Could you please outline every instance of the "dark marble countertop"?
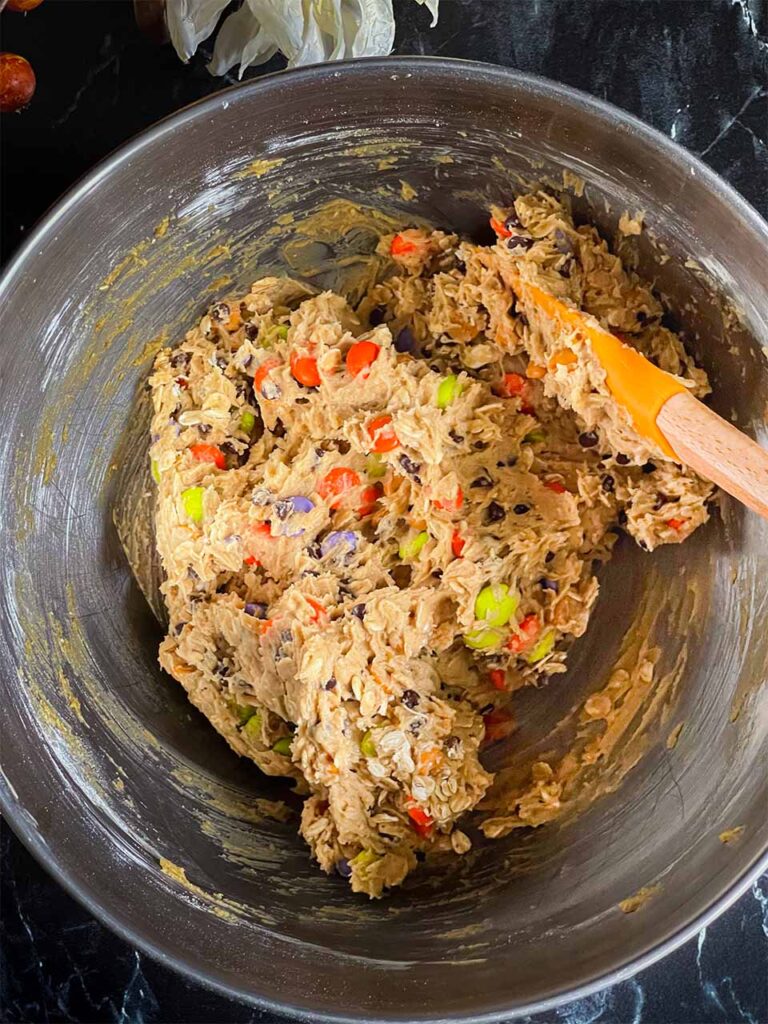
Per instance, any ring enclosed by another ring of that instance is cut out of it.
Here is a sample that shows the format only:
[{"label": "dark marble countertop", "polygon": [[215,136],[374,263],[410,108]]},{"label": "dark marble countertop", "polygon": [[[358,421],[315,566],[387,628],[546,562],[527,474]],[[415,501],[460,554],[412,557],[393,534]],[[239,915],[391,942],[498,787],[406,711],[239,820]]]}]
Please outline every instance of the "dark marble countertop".
[{"label": "dark marble countertop", "polygon": [[[582,89],[633,112],[700,156],[739,190],[765,217],[768,213],[768,2],[764,0],[442,0],[439,27],[430,31],[428,13],[408,0],[395,0],[399,18],[396,52],[449,55],[490,61],[541,74]],[[211,79],[204,67],[204,52],[183,67],[170,47],[154,47],[135,28],[131,5],[123,0],[48,0],[26,17],[8,12],[2,16],[2,49],[25,55],[34,65],[39,83],[34,102],[23,114],[2,117],[2,259],[7,259],[28,230],[58,195],[108,152],[152,122],[234,80]],[[61,890],[5,827],[2,836],[0,1020],[11,1022],[66,1021],[150,1024],[154,1022],[268,1021],[274,1018],[203,989],[166,969],[112,935]],[[684,947],[631,980],[532,1020],[586,1024],[766,1024],[768,1020],[768,876],[764,876],[723,916]],[[248,75],[277,69],[277,59]]]}]

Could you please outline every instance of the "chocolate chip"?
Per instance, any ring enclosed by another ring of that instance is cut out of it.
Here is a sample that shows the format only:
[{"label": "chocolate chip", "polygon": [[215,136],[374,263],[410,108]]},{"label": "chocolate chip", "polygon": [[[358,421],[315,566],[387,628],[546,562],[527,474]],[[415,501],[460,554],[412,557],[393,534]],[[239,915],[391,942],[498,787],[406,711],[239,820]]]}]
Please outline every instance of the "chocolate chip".
[{"label": "chocolate chip", "polygon": [[493,479],[486,474],[473,480],[470,485],[471,488],[489,488],[493,487],[494,483]]},{"label": "chocolate chip", "polygon": [[259,334],[259,326],[256,324],[249,323],[245,325],[245,335],[248,340],[254,341],[258,338]]},{"label": "chocolate chip", "polygon": [[565,255],[571,255],[574,251],[574,246],[572,241],[570,238],[562,229],[559,228],[555,230],[553,237],[556,250]]},{"label": "chocolate chip", "polygon": [[492,501],[488,506],[486,510],[486,520],[488,523],[492,523],[500,521],[506,517],[506,511],[502,505],[495,501]]},{"label": "chocolate chip", "polygon": [[454,735],[449,735],[446,739],[444,744],[445,748],[448,753],[455,753],[458,749],[460,742],[459,737]]},{"label": "chocolate chip", "polygon": [[478,451],[482,451],[487,449],[489,447],[489,443],[484,441],[479,440],[473,443],[473,448]]},{"label": "chocolate chip", "polygon": [[552,551],[548,551],[546,556],[545,557],[545,563],[549,563],[554,559],[555,555],[556,554]]},{"label": "chocolate chip", "polygon": [[337,685],[337,681],[335,677],[331,676],[324,685],[324,689],[327,691],[331,691],[335,689]]},{"label": "chocolate chip", "polygon": [[353,606],[352,610],[352,614],[356,617],[361,621],[364,619],[366,612],[366,608],[365,604],[361,603]]},{"label": "chocolate chip", "polygon": [[431,572],[431,576],[438,580],[442,579],[443,575],[443,570],[439,568],[436,569]]},{"label": "chocolate chip", "polygon": [[410,689],[406,689],[402,695],[402,703],[411,710],[417,707],[420,702],[420,697],[417,691]]},{"label": "chocolate chip", "polygon": [[279,519],[286,520],[293,512],[293,505],[290,499],[279,499],[274,502],[273,508]]},{"label": "chocolate chip", "polygon": [[202,423],[204,424],[198,424],[198,429],[199,433],[203,436],[207,435],[212,429],[210,425]]},{"label": "chocolate chip", "polygon": [[643,474],[650,474],[656,471],[657,467],[652,461],[647,461],[641,468]]},{"label": "chocolate chip", "polygon": [[384,322],[386,310],[384,306],[376,306],[370,312],[369,317],[369,321],[372,326],[376,326],[380,325]]},{"label": "chocolate chip", "polygon": [[578,438],[578,441],[581,446],[585,448],[591,448],[597,445],[599,439],[597,434],[593,431],[581,433]]},{"label": "chocolate chip", "polygon": [[679,502],[679,497],[666,495],[662,492],[658,492],[655,503],[653,507],[654,511],[660,510],[664,505]]},{"label": "chocolate chip", "polygon": [[[285,437],[287,432],[282,420],[278,418],[274,425],[271,429],[271,433],[276,437],[281,438]],[[269,383],[269,381],[265,381],[265,385]]]},{"label": "chocolate chip", "polygon": [[210,315],[212,319],[220,322],[228,320],[231,314],[229,304],[222,302],[216,304],[211,308]]},{"label": "chocolate chip", "polygon": [[413,332],[409,327],[404,327],[398,333],[394,341],[394,346],[397,352],[404,353],[411,353],[415,350],[416,342]]},{"label": "chocolate chip", "polygon": [[513,228],[521,228],[523,225],[513,208],[507,216],[504,222],[504,226],[507,230],[511,230]]},{"label": "chocolate chip", "polygon": [[554,580],[547,578],[543,578],[539,581],[542,589],[545,590],[549,590],[555,593],[558,593],[559,589],[558,583]]},{"label": "chocolate chip", "polygon": [[615,483],[614,479],[611,475],[607,475],[602,478],[601,485],[603,491],[607,493],[612,493],[615,489]]},{"label": "chocolate chip", "polygon": [[189,365],[191,357],[190,353],[178,351],[170,358],[170,364],[175,368],[187,368]]},{"label": "chocolate chip", "polygon": [[226,370],[229,365],[229,361],[225,358],[221,356],[217,356],[215,360],[217,367],[222,370]]},{"label": "chocolate chip", "polygon": [[533,239],[525,236],[512,234],[507,240],[507,248],[513,250],[517,248],[530,249],[534,243]]},{"label": "chocolate chip", "polygon": [[530,510],[530,506],[523,503],[518,503],[513,508],[513,512],[517,515],[521,515],[525,514]]},{"label": "chocolate chip", "polygon": [[625,466],[630,464],[630,457],[622,453],[618,453],[615,457],[615,461],[620,465]]},{"label": "chocolate chip", "polygon": [[449,432],[449,437],[457,444],[462,444],[465,439],[463,435],[458,434],[455,430],[451,429]]},{"label": "chocolate chip", "polygon": [[419,484],[421,481],[418,475],[421,469],[421,465],[410,459],[408,455],[403,452],[399,457],[399,461],[405,472],[416,480]]}]

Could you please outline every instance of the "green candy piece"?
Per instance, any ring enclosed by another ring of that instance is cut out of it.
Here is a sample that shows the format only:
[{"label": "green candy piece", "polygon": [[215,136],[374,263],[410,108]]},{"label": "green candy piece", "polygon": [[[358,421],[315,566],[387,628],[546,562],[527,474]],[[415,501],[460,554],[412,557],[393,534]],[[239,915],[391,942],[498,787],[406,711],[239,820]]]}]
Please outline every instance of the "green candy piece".
[{"label": "green candy piece", "polygon": [[236,705],[237,713],[241,715],[241,721],[243,721],[242,714],[249,712],[244,721],[243,732],[252,740],[257,741],[261,741],[262,727],[263,721],[261,713],[254,708],[249,708],[244,706]]},{"label": "green candy piece", "polygon": [[398,550],[400,558],[404,560],[414,559],[419,555],[429,539],[429,534],[425,531],[421,531],[401,544]]},{"label": "green candy piece", "polygon": [[292,748],[292,737],[285,736],[277,740],[272,746],[272,750],[277,753],[286,756],[290,756]]},{"label": "green candy piece", "polygon": [[182,492],[182,501],[185,512],[190,519],[198,525],[202,523],[203,519],[203,502],[205,491],[203,487],[198,486],[189,488]]},{"label": "green candy piece", "polygon": [[155,459],[151,459],[151,474],[155,482],[159,485],[161,476],[158,463]]},{"label": "green candy piece", "polygon": [[467,647],[473,650],[482,650],[500,646],[506,636],[502,630],[489,628],[473,630],[464,635],[464,642]]},{"label": "green candy piece", "polygon": [[545,658],[554,648],[556,639],[554,630],[549,630],[543,634],[526,657],[529,664],[533,664]]},{"label": "green candy piece", "polygon": [[382,459],[380,455],[376,453],[371,453],[366,458],[366,471],[369,476],[374,479],[383,477],[387,471],[387,465]]},{"label": "green candy piece", "polygon": [[373,737],[372,730],[368,730],[364,735],[360,743],[360,750],[364,756],[372,758],[377,756],[377,749]]},{"label": "green candy piece", "polygon": [[455,374],[451,374],[443,379],[440,384],[437,391],[437,404],[438,408],[443,409],[447,408],[450,404],[458,398],[462,390],[462,385]]},{"label": "green candy piece", "polygon": [[279,340],[286,340],[288,335],[288,325],[274,325],[260,335],[259,342],[259,347],[269,347]]},{"label": "green candy piece", "polygon": [[539,429],[535,429],[527,433],[523,438],[523,443],[532,443],[543,442],[546,438],[546,431]]},{"label": "green candy piece", "polygon": [[244,411],[240,417],[239,426],[241,431],[249,435],[252,433],[256,422],[255,415],[249,411]]},{"label": "green candy piece", "polygon": [[505,584],[492,584],[483,588],[477,596],[474,608],[476,618],[494,627],[503,626],[510,621],[519,604],[519,595],[513,591]]},{"label": "green candy piece", "polygon": [[377,861],[380,857],[375,852],[369,849],[364,849],[350,861],[350,864],[358,868],[363,868],[371,865]]}]

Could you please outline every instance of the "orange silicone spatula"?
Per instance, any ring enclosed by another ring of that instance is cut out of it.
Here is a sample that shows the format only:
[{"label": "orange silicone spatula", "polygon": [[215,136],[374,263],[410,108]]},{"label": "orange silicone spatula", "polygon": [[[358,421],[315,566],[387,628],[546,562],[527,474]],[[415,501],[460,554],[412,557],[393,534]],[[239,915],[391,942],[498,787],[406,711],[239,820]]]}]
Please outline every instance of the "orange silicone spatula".
[{"label": "orange silicone spatula", "polygon": [[638,434],[651,441],[672,460],[688,466],[703,477],[712,481],[751,509],[768,518],[768,451],[694,397],[678,379],[655,366],[640,353],[600,326],[594,318],[566,304],[534,284],[513,273],[505,274],[517,297],[520,306],[530,320],[544,320],[552,327],[566,331],[575,347],[587,343],[605,371],[607,386],[614,400],[626,409]]}]

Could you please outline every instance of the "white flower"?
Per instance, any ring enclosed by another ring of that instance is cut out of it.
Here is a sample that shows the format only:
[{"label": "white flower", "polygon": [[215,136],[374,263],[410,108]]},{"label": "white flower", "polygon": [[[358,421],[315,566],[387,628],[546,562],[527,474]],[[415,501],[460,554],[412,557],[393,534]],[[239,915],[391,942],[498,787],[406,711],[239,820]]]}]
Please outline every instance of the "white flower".
[{"label": "white flower", "polygon": [[[249,66],[266,62],[279,50],[286,58],[289,66],[367,56],[386,55],[391,51],[394,42],[395,22],[391,0],[243,0],[241,6],[223,19],[208,69],[213,75],[222,75],[235,65],[239,65],[239,78]],[[229,0],[167,0],[166,15],[171,41],[182,60],[187,61],[195,52],[198,46],[212,34]],[[432,13],[432,27],[437,23],[439,0],[416,0]]]}]

